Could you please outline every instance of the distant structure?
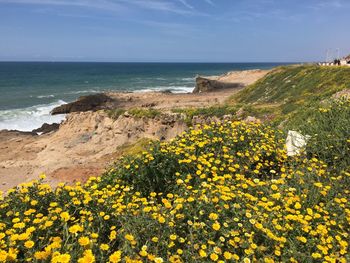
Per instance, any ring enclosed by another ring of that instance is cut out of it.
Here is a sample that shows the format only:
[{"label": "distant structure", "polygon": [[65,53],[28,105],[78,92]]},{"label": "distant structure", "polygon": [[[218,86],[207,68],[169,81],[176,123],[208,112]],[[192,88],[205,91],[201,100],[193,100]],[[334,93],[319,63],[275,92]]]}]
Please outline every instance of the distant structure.
[{"label": "distant structure", "polygon": [[340,61],[340,65],[349,65],[350,67],[350,55],[348,55],[348,56],[341,59]]},{"label": "distant structure", "polygon": [[346,66],[344,65],[350,66],[350,55],[347,56],[342,58],[339,58],[339,50],[338,52],[338,56],[332,61],[330,61],[329,50],[327,50],[326,57],[326,62],[322,62],[318,63],[318,65],[325,66]]}]

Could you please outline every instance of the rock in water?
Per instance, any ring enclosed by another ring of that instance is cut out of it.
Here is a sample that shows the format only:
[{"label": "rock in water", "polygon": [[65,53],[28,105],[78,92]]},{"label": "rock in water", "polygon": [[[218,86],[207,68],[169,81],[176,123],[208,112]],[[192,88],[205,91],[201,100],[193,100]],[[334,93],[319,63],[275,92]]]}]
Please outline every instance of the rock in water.
[{"label": "rock in water", "polygon": [[113,101],[114,100],[105,94],[101,93],[102,94],[98,94],[83,96],[78,98],[77,101],[62,105],[55,108],[51,111],[52,116],[53,115],[60,114],[65,114],[73,112],[81,112],[93,110],[93,111],[105,108],[107,104],[108,103]]}]

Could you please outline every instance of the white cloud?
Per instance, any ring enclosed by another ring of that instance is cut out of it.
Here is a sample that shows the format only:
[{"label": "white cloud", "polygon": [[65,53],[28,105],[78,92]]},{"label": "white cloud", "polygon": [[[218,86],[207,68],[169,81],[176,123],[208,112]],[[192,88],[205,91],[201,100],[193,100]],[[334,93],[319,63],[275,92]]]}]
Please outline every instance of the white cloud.
[{"label": "white cloud", "polygon": [[[155,10],[159,11],[176,13],[181,14],[191,14],[190,10],[187,10],[180,8],[172,2],[165,0],[0,0],[0,4],[2,3],[17,4],[38,5],[61,6],[73,6],[87,8],[103,9],[108,10],[115,11],[119,11],[131,6],[137,7],[143,9]],[[188,4],[187,4],[185,0],[179,0],[188,8],[192,7]]]},{"label": "white cloud", "polygon": [[215,6],[215,5],[212,0],[204,0],[205,2],[213,6]]},{"label": "white cloud", "polygon": [[189,4],[186,0],[179,0],[180,4],[181,3],[186,7],[190,9],[194,9],[193,6]]}]

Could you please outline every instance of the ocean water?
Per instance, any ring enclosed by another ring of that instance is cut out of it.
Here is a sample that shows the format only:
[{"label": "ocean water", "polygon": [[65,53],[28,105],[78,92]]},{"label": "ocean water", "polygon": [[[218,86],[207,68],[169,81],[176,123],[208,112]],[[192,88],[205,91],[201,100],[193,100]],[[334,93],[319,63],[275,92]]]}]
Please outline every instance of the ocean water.
[{"label": "ocean water", "polygon": [[65,115],[51,116],[50,111],[55,107],[65,103],[73,101],[80,96],[107,91],[125,91],[136,92],[168,90],[182,93],[191,92],[194,88],[196,75],[219,75],[233,70],[266,69],[282,64],[274,63],[93,63],[47,62],[0,62],[0,129],[30,131],[39,127],[44,123],[60,122],[64,119]]}]

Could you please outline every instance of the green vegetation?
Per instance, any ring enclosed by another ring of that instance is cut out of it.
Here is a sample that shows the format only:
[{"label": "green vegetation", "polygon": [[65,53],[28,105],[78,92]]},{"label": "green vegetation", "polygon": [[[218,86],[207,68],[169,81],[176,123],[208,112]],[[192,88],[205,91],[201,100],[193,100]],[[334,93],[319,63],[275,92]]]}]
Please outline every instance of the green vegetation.
[{"label": "green vegetation", "polygon": [[130,155],[128,156],[136,155],[147,149],[149,145],[154,141],[148,138],[142,138],[137,141],[137,142],[130,144],[125,144],[117,148],[117,152],[119,152],[121,156]]},{"label": "green vegetation", "polygon": [[209,117],[215,116],[219,118],[229,114],[234,115],[238,109],[237,106],[236,106],[220,105],[222,106],[217,106],[198,108],[191,108],[173,109],[172,111],[175,113],[181,113],[185,114],[186,118],[185,120],[188,125],[191,126],[192,124],[192,120],[194,116]]},{"label": "green vegetation", "polygon": [[109,117],[113,119],[117,119],[120,116],[126,113],[126,112],[130,115],[137,118],[147,117],[148,118],[154,118],[161,115],[161,111],[155,109],[149,108],[134,108],[127,110],[121,109],[117,109],[107,110],[107,113]]},{"label": "green vegetation", "polygon": [[306,152],[312,156],[319,158],[331,166],[334,171],[340,171],[349,167],[350,167],[350,155],[349,151],[350,139],[350,100],[343,99],[339,100],[330,100],[321,104],[316,104],[307,108],[302,111],[297,111],[292,115],[284,126],[286,130],[290,129],[298,131],[305,135],[310,135],[311,139],[307,142]]},{"label": "green vegetation", "polygon": [[[147,139],[119,148],[121,152],[128,155],[119,160],[101,177],[92,177],[84,184],[78,183],[74,186],[59,185],[55,190],[41,180],[23,184],[9,191],[6,196],[0,199],[0,262],[18,261],[23,262],[29,259],[34,262],[156,262],[245,262],[350,262],[349,228],[350,224],[350,99],[334,100],[328,98],[337,91],[350,86],[344,68],[318,68],[310,66],[280,68],[232,99],[240,104],[198,109],[181,109],[174,112],[184,113],[192,120],[193,116],[222,116],[235,113],[240,107],[248,114],[261,116],[272,114],[284,116],[283,130],[264,124],[227,121],[194,127],[169,142],[151,142]],[[311,136],[305,149],[298,156],[287,156],[285,145],[285,132],[289,128]],[[140,118],[158,116],[160,112],[153,110],[134,109],[128,111],[130,115]],[[125,111],[115,110],[110,116],[120,116]]]},{"label": "green vegetation", "polygon": [[278,67],[256,83],[246,88],[231,98],[235,102],[260,104],[265,103],[296,104],[304,104],[307,102],[316,101],[320,101],[345,88],[350,88],[350,67],[323,67],[306,65],[304,66],[290,66]]},{"label": "green vegetation", "polygon": [[297,111],[302,112],[312,104],[318,103],[325,99],[330,97],[337,92],[350,87],[350,67],[323,67],[308,65],[302,66],[288,66],[278,67],[261,79],[230,98],[228,102],[231,104],[241,103],[251,105],[252,107],[263,108],[267,105],[274,105],[274,114],[278,121],[282,121],[290,113]]},{"label": "green vegetation", "polygon": [[110,109],[112,110],[108,110],[106,111],[109,118],[116,119],[114,120],[118,119],[119,116],[123,115],[126,111],[127,110],[121,109]]},{"label": "green vegetation", "polygon": [[289,158],[285,152],[282,132],[265,125],[239,122],[225,122],[205,126],[200,129],[192,129],[168,143],[155,142],[147,151],[122,159],[100,178],[91,177],[85,185],[79,183],[74,186],[59,185],[55,190],[40,181],[23,184],[17,189],[9,191],[7,196],[0,200],[0,260],[4,262],[17,260],[22,262],[29,258],[34,262],[156,262],[249,262],[253,261],[276,262],[348,262],[350,253],[349,247],[350,209],[350,172],[334,172],[334,167],[338,165],[337,160],[329,167],[321,160],[304,154]]},{"label": "green vegetation", "polygon": [[161,111],[151,108],[145,108],[147,109],[139,108],[135,108],[128,110],[128,113],[133,116],[137,118],[147,117],[148,118],[154,118],[161,115]]}]

